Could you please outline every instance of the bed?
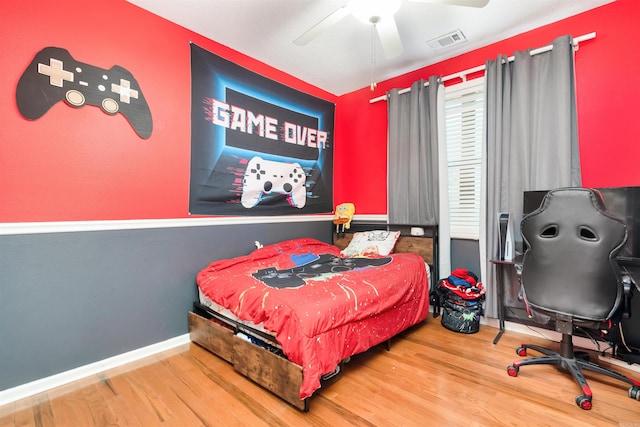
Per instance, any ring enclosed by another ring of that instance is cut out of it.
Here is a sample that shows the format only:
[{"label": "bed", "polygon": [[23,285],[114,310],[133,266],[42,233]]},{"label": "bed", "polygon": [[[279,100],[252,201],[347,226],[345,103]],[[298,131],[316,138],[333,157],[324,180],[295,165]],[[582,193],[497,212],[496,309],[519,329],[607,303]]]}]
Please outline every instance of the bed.
[{"label": "bed", "polygon": [[[274,393],[301,410],[307,411],[310,397],[321,388],[338,377],[350,356],[363,352],[376,345],[387,342],[395,335],[425,319],[429,309],[430,271],[428,263],[433,260],[429,250],[424,254],[378,251],[377,247],[364,249],[365,255],[348,250],[362,233],[349,233],[337,246],[308,238],[289,240],[259,248],[245,256],[214,261],[197,274],[198,299],[188,317],[191,340],[231,363],[236,370]],[[407,241],[416,238],[404,237],[398,232],[392,247],[407,247]],[[426,238],[418,243],[409,243],[408,247],[421,248],[428,245]]]}]

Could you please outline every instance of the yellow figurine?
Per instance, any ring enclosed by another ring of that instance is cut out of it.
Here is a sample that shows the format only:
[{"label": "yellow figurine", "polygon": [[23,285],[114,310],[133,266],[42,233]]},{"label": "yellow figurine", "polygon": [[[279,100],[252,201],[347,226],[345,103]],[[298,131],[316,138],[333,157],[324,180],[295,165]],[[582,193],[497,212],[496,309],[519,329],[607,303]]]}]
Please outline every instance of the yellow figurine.
[{"label": "yellow figurine", "polygon": [[336,233],[338,234],[343,233],[344,235],[345,230],[350,228],[350,224],[355,213],[355,205],[352,203],[341,203],[336,206],[334,218],[333,222],[336,226]]}]

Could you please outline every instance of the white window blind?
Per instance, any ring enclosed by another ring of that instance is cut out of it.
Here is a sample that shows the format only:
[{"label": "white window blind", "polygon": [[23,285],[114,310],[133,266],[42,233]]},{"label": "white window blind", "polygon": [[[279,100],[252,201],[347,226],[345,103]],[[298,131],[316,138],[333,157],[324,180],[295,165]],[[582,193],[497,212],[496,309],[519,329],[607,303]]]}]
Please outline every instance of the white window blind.
[{"label": "white window blind", "polygon": [[484,79],[480,78],[445,88],[445,119],[447,158],[450,231],[451,238],[474,239],[479,239],[480,223],[480,206],[482,143],[484,120],[484,108],[485,102]]}]

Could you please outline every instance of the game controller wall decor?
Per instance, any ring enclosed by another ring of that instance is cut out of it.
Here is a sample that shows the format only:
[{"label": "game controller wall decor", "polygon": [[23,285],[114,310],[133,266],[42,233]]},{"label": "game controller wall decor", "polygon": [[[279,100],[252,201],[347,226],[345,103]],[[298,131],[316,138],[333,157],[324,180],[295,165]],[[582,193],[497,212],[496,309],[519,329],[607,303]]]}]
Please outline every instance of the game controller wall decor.
[{"label": "game controller wall decor", "polygon": [[73,58],[67,50],[57,47],[47,47],[38,52],[19,80],[16,91],[17,108],[26,119],[35,120],[41,117],[56,103],[63,101],[70,106],[77,108],[87,105],[99,106],[104,113],[111,115],[120,114],[126,118],[140,137],[146,139],[150,137],[152,132],[152,116],[148,105],[137,81],[129,71],[117,65],[107,70],[88,64],[80,62]]},{"label": "game controller wall decor", "polygon": [[257,205],[266,194],[275,193],[286,195],[289,205],[300,209],[304,207],[306,202],[306,176],[304,171],[298,163],[284,163],[264,160],[256,156],[251,159],[248,164],[244,175],[241,202],[245,208],[251,208]]}]

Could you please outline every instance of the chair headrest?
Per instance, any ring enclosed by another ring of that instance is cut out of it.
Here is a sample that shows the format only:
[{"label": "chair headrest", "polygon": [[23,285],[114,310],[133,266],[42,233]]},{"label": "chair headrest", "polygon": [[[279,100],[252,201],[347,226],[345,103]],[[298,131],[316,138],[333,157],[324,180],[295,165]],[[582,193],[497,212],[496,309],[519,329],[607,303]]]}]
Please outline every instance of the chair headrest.
[{"label": "chair headrest", "polygon": [[618,267],[612,260],[624,245],[627,238],[626,223],[606,210],[603,198],[599,191],[586,188],[560,188],[547,193],[538,209],[523,218],[521,225],[522,236],[529,249],[525,254],[523,262],[522,282],[528,299],[532,306],[551,311],[559,312],[587,319],[604,320],[618,305],[622,289],[616,278]]}]

